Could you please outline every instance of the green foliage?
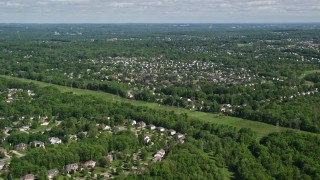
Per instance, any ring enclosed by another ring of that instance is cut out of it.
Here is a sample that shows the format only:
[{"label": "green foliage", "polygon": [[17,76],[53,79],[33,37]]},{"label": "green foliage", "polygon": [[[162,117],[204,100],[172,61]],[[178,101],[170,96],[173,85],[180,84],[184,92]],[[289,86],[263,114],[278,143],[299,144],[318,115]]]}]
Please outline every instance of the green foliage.
[{"label": "green foliage", "polygon": [[251,150],[260,161],[262,165],[266,168],[271,175],[277,179],[300,179],[305,178],[309,179],[311,176],[314,180],[320,178],[320,163],[319,155],[320,151],[317,144],[320,143],[319,137],[308,135],[304,135],[296,133],[289,131],[282,133],[276,133],[266,137],[261,140],[261,145],[255,145],[256,147]]}]

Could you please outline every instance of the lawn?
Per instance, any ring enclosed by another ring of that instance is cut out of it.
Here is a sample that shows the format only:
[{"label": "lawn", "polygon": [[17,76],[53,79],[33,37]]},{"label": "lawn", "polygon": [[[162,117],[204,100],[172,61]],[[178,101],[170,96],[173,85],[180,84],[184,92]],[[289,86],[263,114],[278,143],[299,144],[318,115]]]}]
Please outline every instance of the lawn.
[{"label": "lawn", "polygon": [[[307,75],[315,73],[320,73],[320,70],[308,70],[310,71],[306,71],[299,76],[299,79],[302,79],[306,77]],[[310,81],[305,81],[304,85],[310,86],[314,85],[314,83]]]},{"label": "lawn", "polygon": [[310,74],[316,73],[320,73],[320,72],[319,68],[318,70],[312,70],[306,71],[299,76],[299,79],[302,79],[306,76]]},{"label": "lawn", "polygon": [[239,47],[252,47],[253,45],[254,44],[250,43],[243,44],[240,43],[236,45]]},{"label": "lawn", "polygon": [[48,126],[43,126],[39,125],[36,129],[30,129],[29,133],[33,133],[37,132],[46,131],[46,130],[51,128],[57,125],[55,123],[51,123],[53,124],[49,124]]},{"label": "lawn", "polygon": [[[82,89],[73,88],[46,83],[37,81],[0,75],[0,77],[11,79],[23,82],[33,83],[41,87],[52,86],[58,88],[62,92],[72,92],[78,95],[91,95],[110,102],[124,102],[129,103],[135,106],[145,106],[153,109],[169,111],[173,111],[179,114],[186,113],[191,119],[196,120],[203,121],[232,126],[238,129],[243,128],[250,128],[257,133],[258,137],[260,138],[274,132],[280,132],[285,130],[289,130],[288,128],[278,127],[268,124],[255,121],[252,121],[234,117],[221,115],[222,114],[204,113],[206,112],[191,111],[187,110],[187,109],[169,106],[160,105],[156,103],[151,103],[145,102],[126,99],[115,95],[99,91],[95,91]],[[301,131],[299,131],[305,133],[307,132]]]}]

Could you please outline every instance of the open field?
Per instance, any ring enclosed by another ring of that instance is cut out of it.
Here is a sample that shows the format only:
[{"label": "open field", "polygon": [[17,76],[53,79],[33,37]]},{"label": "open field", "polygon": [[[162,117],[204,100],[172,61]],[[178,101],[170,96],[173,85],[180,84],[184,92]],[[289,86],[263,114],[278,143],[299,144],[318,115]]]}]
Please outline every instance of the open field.
[{"label": "open field", "polygon": [[[279,132],[289,130],[288,128],[278,127],[269,124],[253,121],[243,119],[234,117],[226,116],[219,114],[208,113],[195,111],[190,111],[186,109],[175,107],[159,105],[160,104],[131,100],[127,99],[111,94],[99,91],[95,91],[82,89],[73,88],[62,86],[31,80],[0,75],[0,77],[11,79],[23,82],[32,83],[36,84],[38,86],[42,87],[51,86],[57,88],[62,92],[72,92],[78,95],[89,95],[103,99],[110,102],[122,102],[129,103],[135,106],[145,106],[154,109],[170,111],[173,111],[177,113],[186,113],[191,119],[197,120],[232,126],[238,129],[243,128],[250,128],[257,133],[258,137],[260,138],[274,132]],[[309,133],[302,131],[298,131],[304,133]]]}]

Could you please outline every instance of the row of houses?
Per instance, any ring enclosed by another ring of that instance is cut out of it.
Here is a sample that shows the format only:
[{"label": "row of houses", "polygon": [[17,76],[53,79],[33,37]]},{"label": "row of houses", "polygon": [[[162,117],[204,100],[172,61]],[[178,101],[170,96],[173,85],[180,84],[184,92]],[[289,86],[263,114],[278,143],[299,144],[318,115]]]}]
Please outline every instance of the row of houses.
[{"label": "row of houses", "polygon": [[[125,119],[122,124],[135,126],[137,129],[144,128],[148,129],[151,131],[156,131],[160,133],[166,133],[171,136],[172,136],[176,135],[177,139],[184,139],[186,135],[178,133],[174,130],[172,129],[168,129],[168,130],[162,127],[158,127],[152,124],[148,125],[144,122],[143,121],[137,122],[135,120],[131,120]],[[91,160],[81,164],[81,166],[77,163],[75,163],[69,164],[64,167],[64,172],[68,174],[70,174],[74,173],[82,168],[94,169],[96,165],[96,161]],[[17,151],[20,151],[25,150],[29,147],[41,148],[45,148],[45,142],[39,141],[33,141],[28,144],[22,143],[18,144],[13,148]],[[152,160],[154,162],[159,161],[164,157],[165,153],[166,152],[162,149],[158,151],[157,151]],[[61,139],[57,137],[52,137],[48,138],[48,143],[53,144],[58,144],[63,143]],[[48,171],[48,178],[50,179],[56,176],[59,172],[57,169],[53,169]],[[122,129],[120,128],[126,129],[125,126],[117,126],[113,128],[110,127],[105,125],[104,129],[108,130],[112,130],[116,131],[117,129],[118,128]],[[37,177],[31,174],[29,174],[24,176],[23,175],[22,179],[30,179],[35,178]],[[114,159],[113,158],[112,154],[108,154],[108,158],[110,162]],[[146,141],[150,142],[151,140],[150,136],[145,136],[145,141]],[[76,138],[78,136],[76,135],[69,135],[68,137],[72,138]],[[79,137],[79,134],[84,134],[87,132],[79,132],[78,135]],[[1,162],[0,164],[0,169],[1,167]]]},{"label": "row of houses", "polygon": [[[40,141],[33,141],[32,143],[31,141],[29,145],[37,148],[45,148],[45,143]],[[28,147],[28,145],[24,143],[20,143],[18,144],[13,148],[17,151],[19,151],[26,150]],[[52,137],[48,139],[48,142],[51,144],[58,144],[62,143],[62,140],[56,137]]]},{"label": "row of houses", "polygon": [[[64,167],[64,169],[65,173],[70,174],[72,174],[76,172],[79,168],[78,164],[76,163],[72,163],[74,164],[69,164]],[[96,162],[92,160],[88,161],[87,161],[83,163],[82,164],[82,168],[94,169],[96,165]],[[50,179],[54,179],[56,175],[60,174],[59,173],[59,170],[55,168],[56,169],[52,169],[47,172],[47,178]],[[32,180],[36,179],[36,175],[32,174],[27,174],[19,179],[24,180]],[[0,165],[1,167],[1,163],[0,161]]]},{"label": "row of houses", "polygon": [[[135,124],[137,125],[137,126],[141,128],[146,128],[152,131],[155,130],[159,132],[160,133],[164,133],[166,132],[169,136],[173,136],[176,135],[177,141],[177,143],[182,144],[183,144],[185,139],[185,135],[184,134],[178,133],[174,130],[172,129],[166,129],[162,127],[155,127],[157,126],[151,124],[149,125],[145,125],[147,124],[142,121],[139,122]],[[148,143],[152,140],[151,139],[147,134],[144,138],[145,142]]]},{"label": "row of houses", "polygon": [[[64,167],[64,171],[69,174],[75,173],[79,168],[78,164],[76,163],[72,163],[74,164],[69,164]],[[88,161],[87,161],[83,163],[82,164],[82,168],[87,168],[91,170],[95,168],[96,164],[96,162],[92,160]]]},{"label": "row of houses", "polygon": [[[24,91],[23,89],[8,89],[7,92],[8,90],[8,94],[6,100],[7,103],[11,103],[15,101],[13,100],[15,100],[13,96],[18,92],[20,92],[20,93]],[[29,96],[35,96],[35,92],[34,94],[32,90],[27,90],[28,97]]]}]

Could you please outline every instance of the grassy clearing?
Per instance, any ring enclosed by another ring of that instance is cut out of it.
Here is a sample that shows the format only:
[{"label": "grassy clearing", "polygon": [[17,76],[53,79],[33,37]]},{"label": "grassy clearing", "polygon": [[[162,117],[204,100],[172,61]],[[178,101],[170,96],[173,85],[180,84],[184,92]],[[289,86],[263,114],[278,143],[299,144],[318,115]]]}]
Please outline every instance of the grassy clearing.
[{"label": "grassy clearing", "polygon": [[[310,71],[306,71],[299,76],[298,78],[300,79],[304,79],[307,75],[316,73],[320,73],[320,70],[308,70]],[[310,81],[305,81],[304,85],[310,86],[314,85],[314,83]]]},{"label": "grassy clearing", "polygon": [[248,43],[244,44],[237,44],[238,47],[252,47],[254,45],[251,43]]},{"label": "grassy clearing", "polygon": [[58,124],[52,123],[47,126],[44,126],[40,125],[35,129],[30,129],[29,133],[33,133],[45,131],[48,129],[52,128]]},{"label": "grassy clearing", "polygon": [[271,43],[281,42],[281,40],[267,40],[264,42]]},{"label": "grassy clearing", "polygon": [[[186,109],[182,108],[167,106],[160,105],[155,103],[151,103],[126,99],[115,95],[99,91],[95,91],[82,89],[73,88],[46,83],[37,81],[0,75],[0,77],[11,79],[23,82],[32,83],[38,86],[43,87],[50,86],[58,88],[62,92],[72,92],[78,95],[90,95],[104,100],[110,102],[122,102],[129,103],[135,106],[145,106],[153,109],[169,111],[173,111],[179,114],[185,113],[194,120],[198,120],[208,122],[236,127],[237,129],[244,128],[250,128],[257,133],[258,137],[260,138],[274,132],[279,132],[289,130],[288,128],[276,127],[276,126],[264,123],[253,121],[243,119],[229,116],[225,116],[220,114],[216,114],[194,111],[190,111]],[[301,131],[300,132],[306,133],[308,132]]]},{"label": "grassy clearing", "polygon": [[299,79],[302,79],[306,76],[310,74],[316,73],[320,73],[320,72],[319,68],[318,70],[312,70],[306,71],[299,76]]}]

